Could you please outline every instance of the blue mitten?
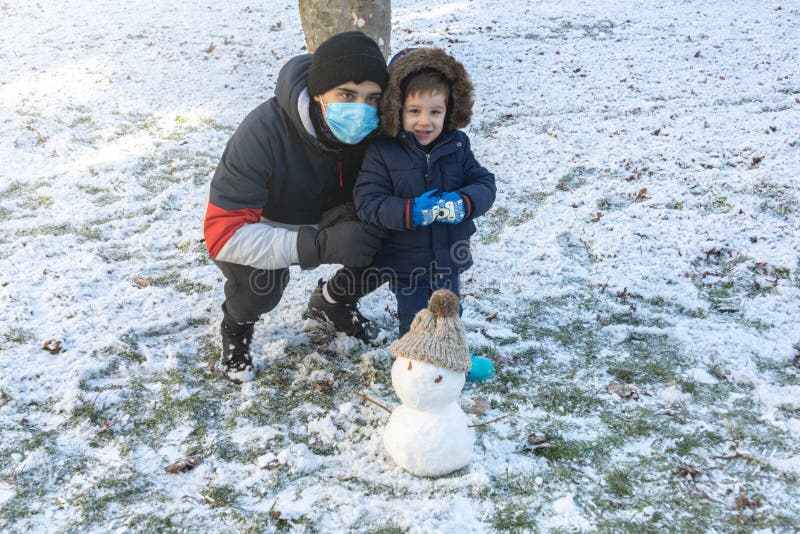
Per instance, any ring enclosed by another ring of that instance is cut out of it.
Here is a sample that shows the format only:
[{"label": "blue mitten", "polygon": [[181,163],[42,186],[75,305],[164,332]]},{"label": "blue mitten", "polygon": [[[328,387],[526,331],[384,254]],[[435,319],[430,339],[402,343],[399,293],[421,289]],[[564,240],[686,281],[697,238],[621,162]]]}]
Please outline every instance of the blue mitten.
[{"label": "blue mitten", "polygon": [[435,219],[437,203],[439,199],[435,194],[437,190],[435,189],[426,192],[414,199],[412,207],[412,219],[413,227],[427,226],[431,224]]},{"label": "blue mitten", "polygon": [[436,222],[451,224],[457,224],[462,222],[465,218],[466,210],[462,196],[455,192],[447,192],[438,201],[436,213]]}]

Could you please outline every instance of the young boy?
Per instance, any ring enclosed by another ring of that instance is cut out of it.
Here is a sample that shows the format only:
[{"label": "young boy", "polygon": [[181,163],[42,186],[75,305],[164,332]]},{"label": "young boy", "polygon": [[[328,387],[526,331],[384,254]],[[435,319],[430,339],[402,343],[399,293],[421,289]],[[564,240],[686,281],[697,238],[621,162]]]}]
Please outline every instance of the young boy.
[{"label": "young boy", "polygon": [[[396,294],[401,336],[407,332],[416,313],[426,307],[432,292],[438,289],[448,289],[459,295],[459,275],[473,264],[468,240],[475,231],[474,219],[486,213],[495,199],[496,188],[494,175],[478,164],[471,150],[468,136],[458,129],[468,125],[472,116],[473,86],[462,64],[440,49],[422,48],[403,51],[393,59],[389,68],[390,79],[381,101],[381,124],[387,138],[377,140],[368,147],[354,190],[356,208],[361,219],[390,232],[375,258],[375,266],[389,279],[392,291]],[[490,360],[474,357],[468,380],[486,380],[494,373]]]}]

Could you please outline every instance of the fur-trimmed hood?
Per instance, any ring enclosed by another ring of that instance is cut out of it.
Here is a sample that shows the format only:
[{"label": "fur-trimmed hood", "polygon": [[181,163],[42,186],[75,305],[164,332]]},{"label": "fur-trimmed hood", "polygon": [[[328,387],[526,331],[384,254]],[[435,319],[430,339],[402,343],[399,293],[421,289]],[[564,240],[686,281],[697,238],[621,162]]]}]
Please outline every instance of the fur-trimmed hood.
[{"label": "fur-trimmed hood", "polygon": [[400,132],[402,124],[401,113],[403,102],[402,87],[403,81],[412,74],[424,69],[432,69],[441,73],[449,81],[450,89],[447,122],[443,130],[448,131],[465,128],[471,120],[473,103],[473,85],[463,65],[443,50],[436,48],[417,48],[395,58],[389,66],[389,81],[381,99],[380,109],[381,113],[381,128],[385,134],[395,138]]}]

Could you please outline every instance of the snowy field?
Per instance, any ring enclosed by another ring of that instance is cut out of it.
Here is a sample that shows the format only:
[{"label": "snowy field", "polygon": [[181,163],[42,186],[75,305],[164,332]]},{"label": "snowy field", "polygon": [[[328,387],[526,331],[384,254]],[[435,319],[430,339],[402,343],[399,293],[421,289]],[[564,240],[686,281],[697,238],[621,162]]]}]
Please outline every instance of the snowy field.
[{"label": "snowy field", "polygon": [[[479,428],[471,467],[439,480],[414,478],[395,467],[380,445],[387,414],[355,393],[395,407],[387,346],[396,332],[395,303],[386,287],[365,299],[361,308],[387,332],[387,344],[373,349],[326,333],[300,319],[311,289],[334,265],[304,273],[295,268],[284,301],[257,325],[254,354],[262,371],[257,381],[237,388],[211,375],[207,363],[217,357],[222,281],[200,238],[206,188],[225,143],[246,113],[272,94],[279,67],[304,46],[296,2],[108,1],[39,2],[0,0],[0,531],[349,531],[367,532],[568,531],[796,531],[800,510],[800,6],[794,1],[695,1],[393,2],[393,47],[440,45],[462,60],[475,81],[477,106],[469,132],[477,158],[497,175],[498,199],[473,241],[476,264],[464,277],[464,317],[472,347],[495,360],[499,375],[487,384],[465,387],[461,402],[474,424],[506,416]],[[189,455],[200,460],[194,469],[173,475],[164,468]]]}]

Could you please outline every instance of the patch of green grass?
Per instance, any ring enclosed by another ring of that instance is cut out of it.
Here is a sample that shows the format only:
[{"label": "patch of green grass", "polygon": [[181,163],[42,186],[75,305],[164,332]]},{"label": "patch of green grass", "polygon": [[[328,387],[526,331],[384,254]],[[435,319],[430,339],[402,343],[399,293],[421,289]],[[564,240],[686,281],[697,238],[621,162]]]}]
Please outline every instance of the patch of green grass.
[{"label": "patch of green grass", "polygon": [[211,292],[214,288],[205,283],[191,281],[184,278],[179,271],[174,271],[155,278],[152,281],[154,286],[170,287],[176,291],[186,294],[195,294],[199,293],[206,294]]},{"label": "patch of green grass", "polygon": [[594,412],[604,402],[596,391],[587,391],[576,384],[567,383],[562,385],[546,384],[540,388],[534,398],[536,405],[544,409],[549,413],[560,415],[584,415],[590,412]]},{"label": "patch of green grass", "polygon": [[635,405],[626,413],[620,413],[610,410],[600,411],[599,418],[606,426],[608,430],[604,438],[609,446],[616,447],[622,446],[631,440],[656,435],[665,430],[669,426],[664,417],[655,413],[651,408]]},{"label": "patch of green grass", "polygon": [[495,516],[491,520],[492,526],[499,531],[504,532],[529,532],[535,529],[536,523],[534,519],[530,514],[531,510],[526,503],[519,501],[506,504],[496,512]]},{"label": "patch of green grass", "polygon": [[536,449],[531,454],[555,462],[565,462],[589,459],[596,455],[605,455],[602,451],[598,450],[594,443],[586,441],[566,439],[561,435],[550,430],[545,430],[545,433],[548,437],[548,446]]},{"label": "patch of green grass", "polygon": [[58,225],[45,225],[37,227],[33,227],[16,231],[16,236],[26,236],[47,235],[58,236],[72,234],[76,234],[77,232],[76,228],[71,224],[67,223],[63,223]]},{"label": "patch of green grass", "polygon": [[693,456],[701,460],[707,457],[709,452],[715,449],[723,442],[723,438],[716,432],[705,430],[700,431],[692,431],[677,438],[674,445],[666,449],[667,452],[676,454],[678,457],[683,458]]},{"label": "patch of green grass", "polygon": [[403,534],[407,532],[407,530],[395,525],[390,523],[385,525],[380,526],[374,529],[371,528],[367,531],[371,534]]},{"label": "patch of green grass", "polygon": [[224,508],[234,504],[238,497],[238,493],[233,486],[227,485],[217,485],[206,488],[202,493],[203,497],[208,501],[210,507],[215,508]]},{"label": "patch of green grass", "polygon": [[107,519],[107,510],[110,506],[123,508],[128,505],[140,502],[147,493],[149,486],[136,472],[117,472],[109,471],[106,477],[101,478],[79,495],[71,502],[81,510],[81,524],[88,525]]},{"label": "patch of green grass", "polygon": [[19,344],[24,344],[34,339],[35,335],[32,331],[19,327],[12,327],[2,335],[5,341],[14,343]]},{"label": "patch of green grass", "polygon": [[634,491],[631,478],[629,474],[629,470],[621,467],[614,467],[609,471],[607,472],[605,477],[608,490],[614,495],[621,498],[632,495]]},{"label": "patch of green grass", "polygon": [[508,221],[510,217],[509,210],[503,206],[496,206],[491,209],[486,216],[482,218],[481,229],[482,231],[480,241],[485,244],[490,244],[496,242],[502,232],[508,225]]},{"label": "patch of green grass", "polygon": [[606,343],[596,323],[573,318],[563,322],[554,324],[560,318],[556,310],[575,310],[580,311],[597,309],[599,302],[594,296],[579,296],[528,302],[510,321],[513,331],[524,339],[533,339],[545,343],[550,341],[568,349],[585,358],[593,358]]},{"label": "patch of green grass", "polygon": [[678,378],[681,363],[685,365],[692,363],[684,360],[676,344],[668,335],[639,332],[634,332],[620,345],[627,353],[627,357],[621,359],[609,367],[608,372],[620,382],[640,384],[651,384],[664,383]]},{"label": "patch of green grass", "polygon": [[556,186],[556,189],[560,191],[573,191],[584,185],[589,177],[597,172],[595,168],[588,168],[581,166],[576,166],[560,177]]}]

